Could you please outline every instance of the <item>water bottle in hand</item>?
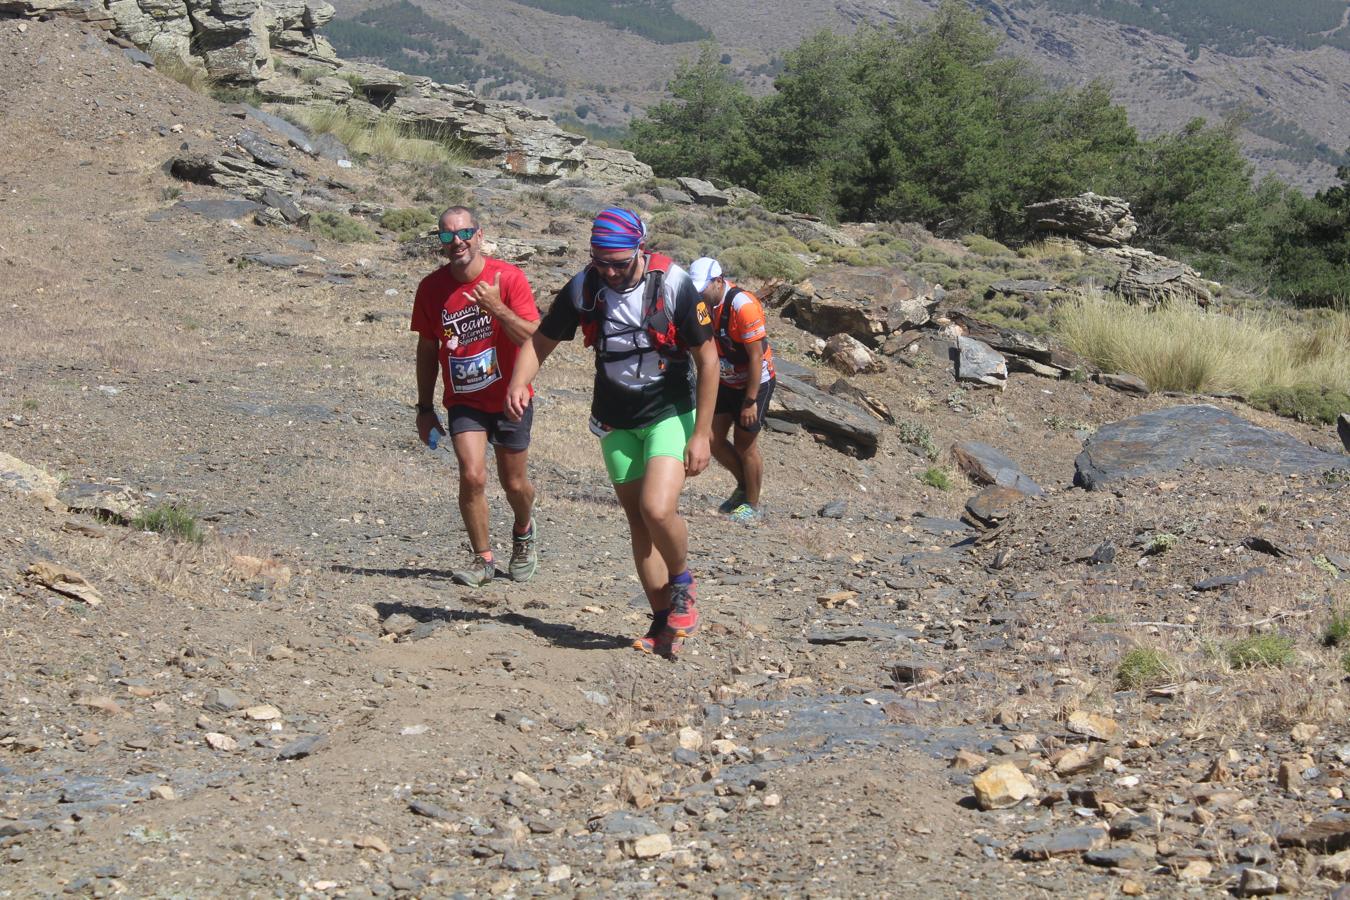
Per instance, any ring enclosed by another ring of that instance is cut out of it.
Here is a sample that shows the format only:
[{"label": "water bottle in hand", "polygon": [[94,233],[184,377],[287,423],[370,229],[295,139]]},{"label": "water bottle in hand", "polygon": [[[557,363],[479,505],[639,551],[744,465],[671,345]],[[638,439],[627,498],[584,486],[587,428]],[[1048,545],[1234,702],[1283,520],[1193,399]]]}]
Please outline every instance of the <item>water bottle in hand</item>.
[{"label": "water bottle in hand", "polygon": [[442,433],[438,427],[433,426],[428,435],[428,445],[431,451],[437,450]]}]

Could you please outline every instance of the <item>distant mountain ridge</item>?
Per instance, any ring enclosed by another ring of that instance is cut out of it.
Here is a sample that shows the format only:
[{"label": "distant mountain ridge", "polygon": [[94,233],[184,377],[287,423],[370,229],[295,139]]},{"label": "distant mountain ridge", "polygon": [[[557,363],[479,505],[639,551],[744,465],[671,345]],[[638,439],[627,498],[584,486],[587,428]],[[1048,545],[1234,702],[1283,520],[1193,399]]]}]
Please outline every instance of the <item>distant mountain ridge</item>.
[{"label": "distant mountain ridge", "polygon": [[[988,24],[1004,37],[1006,51],[1028,59],[1057,84],[1082,84],[1095,78],[1106,80],[1143,134],[1174,130],[1198,115],[1214,121],[1229,115],[1244,116],[1243,143],[1260,174],[1273,173],[1306,191],[1330,185],[1350,143],[1350,13],[1342,0],[1310,0],[1282,5],[1278,24],[1257,28],[1271,4],[1242,0],[1157,0],[1146,7],[1118,0],[974,0]],[[527,0],[420,0],[420,9],[467,35],[498,60],[518,66],[514,85],[499,79],[498,90],[560,120],[601,128],[620,126],[659,100],[678,62],[697,53],[697,42],[663,43],[605,21],[599,10],[617,6],[602,0]],[[937,0],[646,0],[621,5],[659,18],[668,13],[708,29],[732,66],[756,91],[770,90],[775,58],[821,28],[846,31],[862,26],[918,22],[933,12]],[[369,0],[338,0],[338,18],[349,19],[385,3]],[[546,11],[537,6],[572,10],[572,16]]]}]

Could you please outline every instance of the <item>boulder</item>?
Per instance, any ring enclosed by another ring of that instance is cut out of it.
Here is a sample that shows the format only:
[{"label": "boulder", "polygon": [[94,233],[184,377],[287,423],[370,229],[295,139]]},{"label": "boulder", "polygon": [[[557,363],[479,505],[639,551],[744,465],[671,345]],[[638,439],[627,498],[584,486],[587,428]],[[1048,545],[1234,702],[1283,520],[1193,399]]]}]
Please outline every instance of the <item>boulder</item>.
[{"label": "boulder", "polygon": [[730,196],[707,181],[691,177],[679,177],[677,182],[692,198],[695,203],[708,206],[725,206],[730,204],[731,200]]},{"label": "boulder", "polygon": [[1029,224],[1037,233],[1050,233],[1067,235],[1097,246],[1117,247],[1128,242],[1138,230],[1128,202],[1120,198],[1103,196],[1088,192],[1071,198],[1062,198],[1029,205],[1026,209]]},{"label": "boulder", "polygon": [[1234,414],[1207,404],[1168,407],[1106,425],[1090,437],[1075,462],[1075,484],[1094,491],[1121,480],[1232,465],[1277,474],[1320,473],[1345,463],[1342,457],[1313,447],[1285,433],[1256,426]]},{"label": "boulder", "polygon": [[1212,302],[1213,296],[1208,284],[1195,269],[1185,264],[1148,251],[1132,248],[1118,248],[1100,251],[1101,255],[1111,258],[1121,265],[1120,275],[1111,290],[1129,302],[1151,308],[1177,303],[1206,307]]},{"label": "boulder", "polygon": [[1123,393],[1133,394],[1139,396],[1146,396],[1150,395],[1150,389],[1146,381],[1138,376],[1126,373],[1098,373],[1093,376],[1095,381],[1104,386]]},{"label": "boulder", "polygon": [[1021,471],[1019,466],[1010,458],[990,445],[973,441],[963,441],[952,445],[951,454],[958,467],[977,483],[987,485],[1000,485],[1030,496],[1044,495],[1044,490]]},{"label": "boulder", "polygon": [[19,493],[37,493],[54,495],[59,488],[61,483],[58,479],[41,469],[31,465],[16,457],[0,452],[0,487]]},{"label": "boulder", "polygon": [[977,804],[981,810],[999,809],[1013,806],[1035,793],[1035,789],[1019,769],[1011,763],[1000,763],[989,768],[973,779],[973,787]]},{"label": "boulder", "polygon": [[838,334],[833,336],[826,342],[823,358],[827,364],[846,374],[873,373],[885,370],[885,364],[862,343],[848,334]]},{"label": "boulder", "polygon": [[1010,487],[994,485],[984,489],[970,498],[965,505],[965,518],[971,523],[983,528],[993,528],[1007,520],[1015,508],[1027,495]]},{"label": "boulder", "polygon": [[800,326],[822,337],[844,332],[871,346],[876,346],[886,334],[918,327],[929,322],[935,289],[919,276],[897,269],[882,267],[859,268],[843,267],[814,276],[810,283],[802,285],[805,296],[796,303],[796,315]]},{"label": "boulder", "polygon": [[961,335],[958,339],[957,379],[964,381],[971,381],[1002,389],[1006,386],[1008,374],[1008,366],[1005,358],[983,342]]},{"label": "boulder", "polygon": [[832,396],[781,370],[777,374],[777,385],[770,403],[770,414],[776,418],[798,423],[813,431],[820,432],[856,447],[862,457],[870,457],[875,454],[881,433],[881,425],[877,420],[850,402]]},{"label": "boulder", "polygon": [[1338,417],[1337,426],[1338,434],[1347,453],[1350,453],[1350,413],[1343,413]]},{"label": "boulder", "polygon": [[[951,310],[944,313],[944,318],[960,329],[961,333],[984,343],[1010,358],[1010,367],[1017,366],[1056,378],[1087,367],[1086,362],[1075,355],[1051,346],[1047,340],[1015,329],[995,325],[983,321],[961,310]],[[1031,369],[1029,363],[1035,363],[1044,369]]]}]

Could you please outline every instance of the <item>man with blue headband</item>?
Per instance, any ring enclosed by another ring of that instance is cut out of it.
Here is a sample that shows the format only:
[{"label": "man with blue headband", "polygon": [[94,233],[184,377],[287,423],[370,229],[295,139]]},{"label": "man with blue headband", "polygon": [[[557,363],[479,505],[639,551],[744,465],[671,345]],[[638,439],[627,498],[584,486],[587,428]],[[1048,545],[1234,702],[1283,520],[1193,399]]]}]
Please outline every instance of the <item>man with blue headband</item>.
[{"label": "man with blue headband", "polygon": [[628,521],[635,566],[653,613],[650,629],[632,643],[636,649],[673,658],[699,624],[695,582],[687,566],[688,538],[686,523],[677,510],[684,479],[701,473],[709,463],[713,414],[718,386],[718,358],[709,310],[684,271],[665,256],[646,251],[646,228],[631,210],[613,207],[602,210],[593,220],[589,264],[560,290],[531,340],[522,346],[506,399],[507,416],[523,417],[529,402],[529,382],[560,341],[573,340],[579,327],[596,358],[591,429],[599,438],[606,467]]},{"label": "man with blue headband", "polygon": [[538,536],[532,510],[535,494],[526,470],[532,411],[528,382],[521,414],[509,419],[504,413],[504,400],[521,344],[527,344],[538,325],[539,315],[527,277],[518,267],[482,254],[482,231],[471,209],[457,205],[446,210],[439,219],[438,237],[446,263],[421,281],[415,297],[411,328],[420,335],[416,353],[417,427],[420,439],[434,449],[445,431],[435,411],[434,397],[438,374],[443,376],[443,396],[450,438],[459,468],[458,502],[473,552],[468,563],[451,574],[455,582],[476,588],[492,582],[498,569],[489,536],[489,512],[486,497],[486,453],[489,443],[494,448],[499,478],[515,517],[509,573],[514,580],[527,581],[537,572]]}]

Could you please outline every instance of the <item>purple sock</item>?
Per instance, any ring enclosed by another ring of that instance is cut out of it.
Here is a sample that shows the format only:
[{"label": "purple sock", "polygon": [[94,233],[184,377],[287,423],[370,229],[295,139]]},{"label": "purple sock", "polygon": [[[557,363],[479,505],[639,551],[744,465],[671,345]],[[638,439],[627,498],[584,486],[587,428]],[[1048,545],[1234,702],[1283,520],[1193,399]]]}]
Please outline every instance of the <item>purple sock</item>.
[{"label": "purple sock", "polygon": [[688,585],[693,583],[693,579],[691,574],[687,569],[678,575],[672,577],[670,583],[675,584]]}]

